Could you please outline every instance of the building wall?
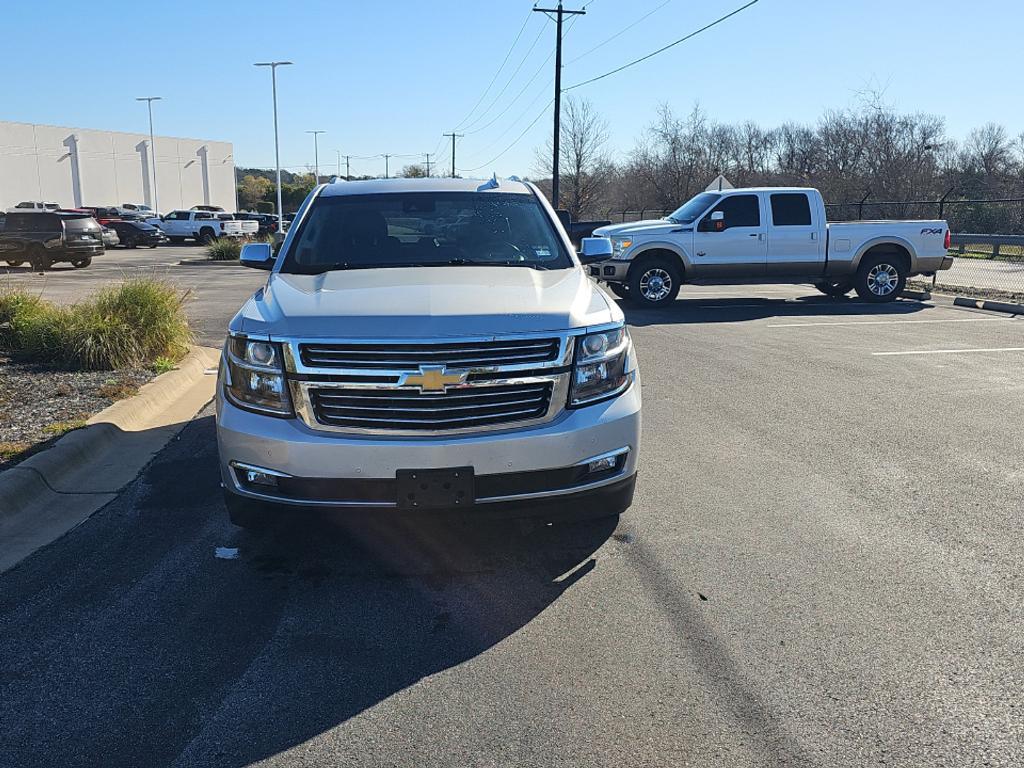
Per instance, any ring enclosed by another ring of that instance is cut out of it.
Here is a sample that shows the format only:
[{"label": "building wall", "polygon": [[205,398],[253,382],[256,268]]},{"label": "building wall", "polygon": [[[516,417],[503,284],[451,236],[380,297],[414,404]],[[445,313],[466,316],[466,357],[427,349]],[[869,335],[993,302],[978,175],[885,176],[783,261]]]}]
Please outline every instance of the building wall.
[{"label": "building wall", "polygon": [[[23,200],[54,201],[63,207],[120,205],[124,203],[144,203],[155,207],[151,178],[149,135],[0,121],[0,210],[5,210]],[[161,212],[201,204],[218,205],[230,211],[236,210],[235,176],[232,144],[223,142],[156,136],[156,192]]]}]

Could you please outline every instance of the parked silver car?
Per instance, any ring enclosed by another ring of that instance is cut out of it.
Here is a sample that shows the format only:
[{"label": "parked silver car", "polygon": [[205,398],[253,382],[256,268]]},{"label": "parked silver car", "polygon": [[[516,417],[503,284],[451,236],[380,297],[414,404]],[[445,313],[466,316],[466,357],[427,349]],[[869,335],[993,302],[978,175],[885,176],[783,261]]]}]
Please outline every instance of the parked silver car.
[{"label": "parked silver car", "polygon": [[[619,514],[632,503],[640,438],[641,391],[635,353],[619,306],[588,277],[581,262],[609,258],[607,239],[586,240],[578,258],[552,209],[535,186],[517,181],[403,180],[334,183],[317,187],[306,200],[275,259],[268,244],[246,245],[241,263],[270,271],[268,282],[234,316],[222,357],[217,394],[217,432],[226,502],[233,521],[246,527],[293,517],[297,507],[376,514],[407,510],[423,514],[462,510],[474,516],[594,517]],[[436,226],[438,221],[462,221],[459,228]]]}]

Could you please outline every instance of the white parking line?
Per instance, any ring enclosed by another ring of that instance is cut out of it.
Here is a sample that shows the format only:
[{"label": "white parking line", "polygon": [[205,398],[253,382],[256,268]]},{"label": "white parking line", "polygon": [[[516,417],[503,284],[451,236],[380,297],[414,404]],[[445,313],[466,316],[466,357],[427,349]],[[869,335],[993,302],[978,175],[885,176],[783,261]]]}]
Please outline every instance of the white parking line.
[{"label": "white parking line", "polygon": [[995,317],[993,318],[985,317],[983,318],[962,318],[911,320],[885,320],[826,322],[792,323],[768,325],[765,327],[772,328],[814,327],[831,326],[876,325],[901,324],[959,323],[970,322],[1009,322],[1010,318]]},{"label": "white parking line", "polygon": [[989,348],[955,349],[925,350],[903,351],[873,352],[871,356],[892,356],[915,355],[946,354],[979,353],[1020,352],[1024,352],[1024,347],[1018,347],[1014,348]]}]

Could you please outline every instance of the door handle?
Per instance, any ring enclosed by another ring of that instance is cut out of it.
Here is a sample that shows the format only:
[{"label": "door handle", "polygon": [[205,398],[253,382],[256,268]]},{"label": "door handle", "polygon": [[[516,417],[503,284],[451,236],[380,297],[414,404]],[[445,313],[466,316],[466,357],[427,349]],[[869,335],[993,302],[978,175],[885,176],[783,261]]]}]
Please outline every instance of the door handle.
[{"label": "door handle", "polygon": [[817,239],[817,233],[815,232],[811,232],[810,237],[811,240],[814,241]]}]

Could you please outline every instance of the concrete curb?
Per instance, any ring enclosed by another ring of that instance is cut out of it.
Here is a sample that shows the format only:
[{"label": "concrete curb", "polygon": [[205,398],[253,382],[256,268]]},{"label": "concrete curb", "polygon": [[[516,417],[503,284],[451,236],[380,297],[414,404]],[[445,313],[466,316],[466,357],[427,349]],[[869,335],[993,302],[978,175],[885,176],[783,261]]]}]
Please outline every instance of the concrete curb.
[{"label": "concrete curb", "polygon": [[927,290],[920,290],[906,289],[899,294],[901,298],[913,299],[923,301],[931,300],[931,292]]},{"label": "concrete curb", "polygon": [[960,306],[1007,313],[1015,315],[1024,315],[1024,304],[1011,303],[957,296],[952,303],[956,306]]},{"label": "concrete curb", "polygon": [[0,571],[9,568],[36,549],[58,538],[111,500],[183,427],[213,397],[216,378],[205,373],[219,362],[219,350],[194,346],[179,366],[142,386],[135,396],[116,403],[89,419],[84,428],[70,432],[48,449],[32,456],[0,475]]}]

